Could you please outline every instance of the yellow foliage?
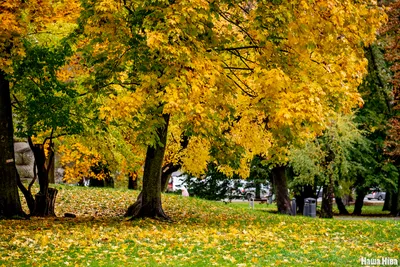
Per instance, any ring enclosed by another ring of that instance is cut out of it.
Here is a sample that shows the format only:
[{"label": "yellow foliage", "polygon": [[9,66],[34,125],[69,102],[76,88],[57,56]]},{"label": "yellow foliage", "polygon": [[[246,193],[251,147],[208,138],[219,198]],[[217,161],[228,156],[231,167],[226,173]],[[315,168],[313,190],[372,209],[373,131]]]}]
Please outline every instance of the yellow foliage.
[{"label": "yellow foliage", "polygon": [[[367,63],[363,55],[363,45],[368,45],[374,40],[376,31],[385,20],[383,11],[368,1],[332,0],[302,1],[298,0],[282,1],[277,5],[270,1],[245,3],[230,5],[222,1],[212,1],[197,0],[166,2],[119,1],[102,0],[93,2],[93,13],[87,20],[85,26],[85,37],[80,45],[84,47],[95,38],[102,41],[90,45],[93,57],[107,55],[107,60],[95,66],[97,70],[107,69],[111,65],[121,67],[109,80],[108,96],[101,98],[100,118],[109,124],[113,122],[138,131],[136,136],[130,136],[132,141],[137,138],[137,147],[156,143],[155,132],[157,128],[162,127],[161,114],[170,114],[170,131],[165,162],[182,162],[187,171],[200,175],[209,161],[218,161],[218,157],[235,157],[228,154],[215,156],[210,154],[210,149],[219,150],[235,147],[242,151],[235,162],[240,162],[240,166],[234,170],[231,166],[220,166],[227,173],[240,173],[243,177],[247,176],[250,161],[254,155],[260,154],[276,162],[286,163],[290,146],[295,146],[322,133],[330,119],[336,113],[349,113],[353,108],[363,104],[357,88],[366,72]],[[187,148],[181,151],[180,144],[181,134],[187,134],[190,140]],[[141,26],[131,23],[131,12],[135,13]],[[146,10],[150,15],[144,15],[137,10]],[[138,44],[132,45],[132,39]]]},{"label": "yellow foliage", "polygon": [[80,143],[76,143],[68,147],[65,145],[59,145],[58,152],[62,155],[60,163],[64,167],[65,171],[64,176],[64,181],[70,183],[78,183],[81,179],[89,177],[95,177],[100,180],[104,179],[104,172],[97,175],[92,172],[90,168],[94,166],[102,160],[99,154],[91,149]]},{"label": "yellow foliage", "polygon": [[182,166],[183,170],[190,171],[190,173],[199,178],[205,171],[207,167],[207,164],[210,160],[209,149],[210,151],[210,143],[206,139],[197,137],[192,137],[187,148],[184,152],[181,159],[183,163]]}]

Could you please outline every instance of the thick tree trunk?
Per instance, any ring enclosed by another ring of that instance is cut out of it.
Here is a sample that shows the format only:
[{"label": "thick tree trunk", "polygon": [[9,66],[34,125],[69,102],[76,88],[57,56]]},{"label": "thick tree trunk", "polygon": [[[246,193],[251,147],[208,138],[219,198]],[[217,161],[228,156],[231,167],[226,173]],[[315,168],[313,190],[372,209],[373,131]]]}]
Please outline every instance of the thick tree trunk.
[{"label": "thick tree trunk", "polygon": [[9,83],[4,74],[0,69],[0,218],[2,217],[9,218],[19,216],[25,216],[21,206],[17,185],[13,139],[13,126],[10,93]]},{"label": "thick tree trunk", "polygon": [[55,216],[55,204],[56,196],[58,192],[58,190],[53,188],[48,188],[47,190],[47,194],[43,194],[40,192],[35,195],[35,211],[33,215],[34,216],[44,217]]},{"label": "thick tree trunk", "polygon": [[333,181],[331,176],[330,176],[328,184],[324,186],[323,191],[321,208],[321,212],[320,217],[323,218],[333,218],[333,212],[332,208],[333,204],[332,202],[333,194]]},{"label": "thick tree trunk", "polygon": [[349,213],[346,208],[343,202],[341,197],[335,197],[335,199],[339,212],[340,215],[349,215]]},{"label": "thick tree trunk", "polygon": [[364,199],[367,194],[368,190],[369,189],[363,188],[357,188],[356,191],[356,198],[354,208],[352,215],[361,215],[362,213],[362,208],[364,203]]},{"label": "thick tree trunk", "polygon": [[166,145],[169,119],[169,114],[162,114],[166,125],[157,129],[157,134],[159,139],[156,145],[148,147],[146,154],[143,179],[143,188],[136,202],[128,208],[128,210],[125,216],[132,216],[132,218],[152,217],[153,218],[157,217],[165,219],[169,219],[169,218],[162,209],[161,198],[161,179],[162,165],[164,157]]},{"label": "thick tree trunk", "polygon": [[291,207],[288,192],[287,181],[286,179],[285,166],[277,166],[272,169],[272,171],[273,183],[275,187],[276,196],[278,212],[282,214],[291,214]]}]

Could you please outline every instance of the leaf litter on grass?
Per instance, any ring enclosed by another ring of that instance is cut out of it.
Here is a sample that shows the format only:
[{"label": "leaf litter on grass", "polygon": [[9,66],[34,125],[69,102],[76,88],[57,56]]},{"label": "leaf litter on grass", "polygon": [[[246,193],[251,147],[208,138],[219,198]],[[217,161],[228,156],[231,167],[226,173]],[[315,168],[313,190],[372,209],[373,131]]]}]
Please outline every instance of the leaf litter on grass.
[{"label": "leaf litter on grass", "polygon": [[[26,221],[8,220],[0,221],[0,266],[200,266],[268,266],[277,265],[288,266],[337,265],[356,266],[360,264],[360,257],[375,258],[387,257],[398,258],[400,254],[400,226],[398,221],[352,221],[313,219],[300,216],[293,217],[261,212],[243,208],[239,209],[221,203],[172,195],[163,195],[163,205],[166,212],[174,219],[173,223],[149,219],[143,219],[128,221],[122,216],[126,208],[136,200],[138,192],[119,189],[84,188],[67,186],[56,186],[59,190],[56,207],[57,218],[32,218]],[[61,217],[66,211],[78,215],[75,219]]]}]

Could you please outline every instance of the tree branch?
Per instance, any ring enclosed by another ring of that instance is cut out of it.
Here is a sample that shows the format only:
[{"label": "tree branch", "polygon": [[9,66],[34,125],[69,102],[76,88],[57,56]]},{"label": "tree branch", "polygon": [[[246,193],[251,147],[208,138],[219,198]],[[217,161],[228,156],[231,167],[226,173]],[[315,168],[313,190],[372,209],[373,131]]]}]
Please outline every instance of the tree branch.
[{"label": "tree branch", "polygon": [[222,48],[218,48],[214,49],[210,48],[205,51],[210,52],[213,50],[220,51],[230,51],[239,50],[250,49],[254,49],[263,48],[257,45],[248,45],[250,46],[234,47]]}]

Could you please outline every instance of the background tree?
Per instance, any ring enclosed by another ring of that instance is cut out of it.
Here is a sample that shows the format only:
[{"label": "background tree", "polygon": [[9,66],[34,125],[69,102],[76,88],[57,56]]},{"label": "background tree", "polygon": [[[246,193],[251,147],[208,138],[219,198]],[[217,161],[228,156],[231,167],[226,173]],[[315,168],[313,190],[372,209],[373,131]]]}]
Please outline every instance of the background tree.
[{"label": "background tree", "polygon": [[[386,152],[391,158],[394,164],[398,169],[399,165],[399,139],[399,132],[400,134],[399,125],[399,117],[398,112],[399,108],[400,86],[400,46],[399,42],[400,38],[399,36],[400,30],[400,20],[399,16],[400,12],[400,1],[393,1],[388,12],[389,21],[384,30],[384,40],[386,44],[386,48],[385,59],[389,62],[392,75],[391,83],[393,87],[394,108],[394,116],[390,122],[390,127],[386,142]],[[391,205],[390,209],[392,214],[398,214],[400,210],[400,176],[398,176],[397,182],[397,188],[394,186],[390,193],[392,194],[391,200]]]},{"label": "background tree", "polygon": [[365,195],[367,195],[372,187],[378,187],[389,192],[394,185],[393,178],[397,175],[388,159],[384,154],[384,143],[387,133],[387,122],[392,116],[392,100],[390,82],[390,74],[385,61],[380,43],[377,42],[365,49],[365,54],[368,60],[368,74],[365,78],[364,82],[360,85],[359,89],[364,101],[364,105],[357,113],[355,120],[358,124],[360,129],[364,132],[369,141],[369,147],[366,151],[362,146],[358,147],[360,151],[354,151],[353,159],[359,161],[362,159],[361,164],[366,167],[357,170],[355,184],[356,200],[353,214],[357,215],[361,214]]},{"label": "background tree", "polygon": [[[333,218],[332,203],[334,191],[336,196],[341,197],[340,187],[345,188],[350,191],[349,186],[345,186],[355,180],[353,174],[356,173],[355,169],[360,168],[364,168],[361,163],[351,157],[353,151],[359,151],[361,146],[368,146],[368,142],[357,127],[353,120],[354,116],[338,116],[325,131],[323,135],[307,144],[301,149],[299,148],[292,150],[291,159],[291,164],[297,177],[293,178],[298,183],[312,185],[317,181],[323,186],[323,191],[321,209],[321,217],[326,218]],[[342,213],[346,213],[344,206],[340,207]]]}]

